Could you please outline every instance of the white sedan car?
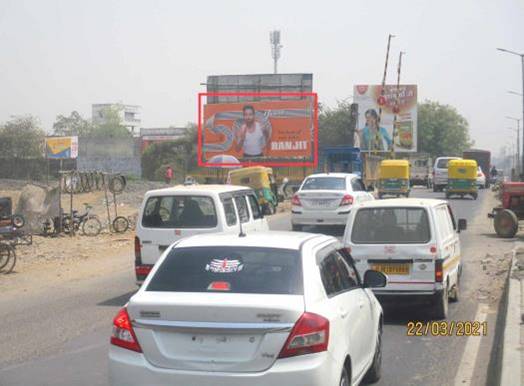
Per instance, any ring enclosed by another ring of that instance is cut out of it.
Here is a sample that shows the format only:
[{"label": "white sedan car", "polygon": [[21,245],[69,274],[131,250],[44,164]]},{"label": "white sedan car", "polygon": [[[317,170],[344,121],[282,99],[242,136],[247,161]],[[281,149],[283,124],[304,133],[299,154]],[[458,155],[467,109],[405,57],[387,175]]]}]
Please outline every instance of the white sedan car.
[{"label": "white sedan car", "polygon": [[257,232],[246,235],[204,234],[180,240],[163,254],[140,289],[114,319],[109,356],[110,381],[112,385],[251,386],[283,385],[290,386],[341,386],[358,385],[363,379],[373,383],[380,378],[383,316],[381,307],[370,288],[386,286],[386,278],[381,272],[367,271],[362,282],[352,260],[337,239],[330,236],[293,232]]},{"label": "white sedan car", "polygon": [[481,189],[484,189],[486,186],[486,177],[482,170],[480,166],[478,166],[476,181],[476,185]]},{"label": "white sedan car", "polygon": [[292,198],[292,212],[291,217],[292,229],[299,231],[306,225],[332,225],[345,226],[352,206],[351,205],[375,199],[373,195],[367,191],[362,181],[358,175],[342,173],[323,173],[310,175],[304,180],[299,189]]}]

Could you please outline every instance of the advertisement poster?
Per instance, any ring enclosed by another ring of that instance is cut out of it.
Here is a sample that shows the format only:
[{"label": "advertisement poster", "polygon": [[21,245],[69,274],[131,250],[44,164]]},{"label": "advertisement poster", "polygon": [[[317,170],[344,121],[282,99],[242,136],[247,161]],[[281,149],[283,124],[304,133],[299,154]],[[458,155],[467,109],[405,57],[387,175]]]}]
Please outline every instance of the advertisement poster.
[{"label": "advertisement poster", "polygon": [[46,143],[46,154],[47,158],[52,159],[76,159],[78,156],[78,136],[72,136],[70,137],[48,137],[45,139]]},{"label": "advertisement poster", "polygon": [[[360,147],[362,151],[391,151],[391,145],[395,152],[417,152],[417,85],[400,85],[397,89],[397,85],[386,85],[384,94],[382,97],[382,85],[356,85],[354,89],[354,102],[358,104],[359,115],[355,138],[355,146]],[[393,129],[396,114],[396,120],[395,133]],[[382,114],[379,113],[382,108]]]},{"label": "advertisement poster", "polygon": [[310,162],[314,159],[313,148],[316,112],[312,98],[297,100],[283,100],[237,103],[207,104],[203,106],[202,143],[202,159],[204,163],[248,163],[267,164],[284,163],[288,164]]}]

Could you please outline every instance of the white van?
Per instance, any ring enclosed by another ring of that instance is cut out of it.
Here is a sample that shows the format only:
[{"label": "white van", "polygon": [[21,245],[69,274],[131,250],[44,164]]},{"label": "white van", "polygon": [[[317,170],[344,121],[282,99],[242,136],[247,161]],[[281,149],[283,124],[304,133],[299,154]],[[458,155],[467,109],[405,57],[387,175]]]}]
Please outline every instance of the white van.
[{"label": "white van", "polygon": [[459,293],[459,278],[461,270],[460,240],[457,233],[467,228],[466,220],[462,219],[456,222],[451,209],[445,200],[411,198],[370,201],[356,206],[349,216],[343,240],[346,247],[350,250],[358,271],[362,275],[369,269],[381,271],[388,276],[388,286],[376,290],[375,294],[385,300],[397,299],[396,296],[414,296],[418,299],[429,300],[433,305],[436,318],[447,318],[448,298],[457,302]]},{"label": "white van", "polygon": [[247,187],[227,185],[194,185],[184,186],[180,185],[170,188],[148,191],[145,195],[137,222],[135,242],[135,271],[138,284],[143,281],[161,255],[171,244],[180,239],[189,236],[202,233],[227,232],[234,233],[247,232],[268,230],[268,225],[259,206],[255,192]]},{"label": "white van", "polygon": [[446,188],[448,181],[448,161],[455,159],[462,159],[459,157],[438,157],[435,161],[433,169],[433,192],[443,191],[444,188]]}]

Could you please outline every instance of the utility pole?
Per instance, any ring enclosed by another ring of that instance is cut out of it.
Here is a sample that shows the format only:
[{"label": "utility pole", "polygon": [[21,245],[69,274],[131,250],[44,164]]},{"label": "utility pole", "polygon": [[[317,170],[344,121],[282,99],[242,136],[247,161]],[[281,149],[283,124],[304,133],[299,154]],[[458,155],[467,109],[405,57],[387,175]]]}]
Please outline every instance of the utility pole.
[{"label": "utility pole", "polygon": [[[519,56],[521,60],[522,82],[522,114],[523,124],[524,122],[524,54],[501,48],[497,48],[497,50],[514,55]],[[522,156],[522,160],[519,160],[521,164],[521,170],[524,174],[524,157],[523,157]],[[523,133],[523,140],[522,155],[524,156],[524,132]],[[524,123],[523,125],[523,131],[524,129]]]},{"label": "utility pole", "polygon": [[517,145],[516,153],[517,159],[516,170],[518,175],[519,175],[524,172],[524,166],[520,165],[521,159],[520,154],[520,123],[521,119],[516,118],[508,116],[506,116],[506,118],[517,122],[517,129],[516,127],[517,135]]},{"label": "utility pole", "polygon": [[270,32],[270,41],[272,52],[272,56],[274,63],[274,74],[277,74],[278,72],[277,64],[280,57],[281,49],[283,47],[280,43],[280,32],[279,30],[275,30]]},{"label": "utility pole", "polygon": [[[382,81],[381,95],[380,95],[378,103],[379,107],[379,122],[377,122],[377,126],[380,127],[380,124],[382,112],[382,106],[385,105],[386,101],[384,96],[385,92],[385,87],[387,71],[389,56],[391,39],[396,36],[389,33],[388,38],[386,56],[384,70]],[[374,141],[373,146],[374,149],[380,139],[379,135],[379,131],[377,128],[377,132]]]},{"label": "utility pole", "polygon": [[394,148],[395,142],[397,122],[397,117],[400,110],[400,77],[401,71],[402,55],[406,53],[401,51],[399,54],[399,58],[398,65],[397,74],[396,97],[394,111],[394,117],[392,135],[391,158],[395,158]]}]

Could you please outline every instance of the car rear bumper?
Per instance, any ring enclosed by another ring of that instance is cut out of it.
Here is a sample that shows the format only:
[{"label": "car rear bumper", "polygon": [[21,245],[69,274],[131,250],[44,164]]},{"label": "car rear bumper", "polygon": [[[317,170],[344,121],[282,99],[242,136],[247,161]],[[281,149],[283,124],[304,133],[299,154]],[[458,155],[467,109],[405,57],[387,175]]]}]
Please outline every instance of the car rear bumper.
[{"label": "car rear bumper", "polygon": [[150,364],[142,354],[117,347],[111,345],[109,353],[109,377],[111,386],[187,386],[191,385],[200,386],[260,386],[275,385],[298,386],[338,386],[342,367],[342,363],[334,360],[327,352],[304,355],[296,357],[277,360],[270,369],[261,372],[245,373],[235,373],[175,370],[155,367]]},{"label": "car rear bumper", "polygon": [[299,209],[293,208],[291,214],[291,220],[292,224],[297,225],[346,225],[348,217],[350,213],[351,207],[341,209],[334,211],[318,211]]}]

